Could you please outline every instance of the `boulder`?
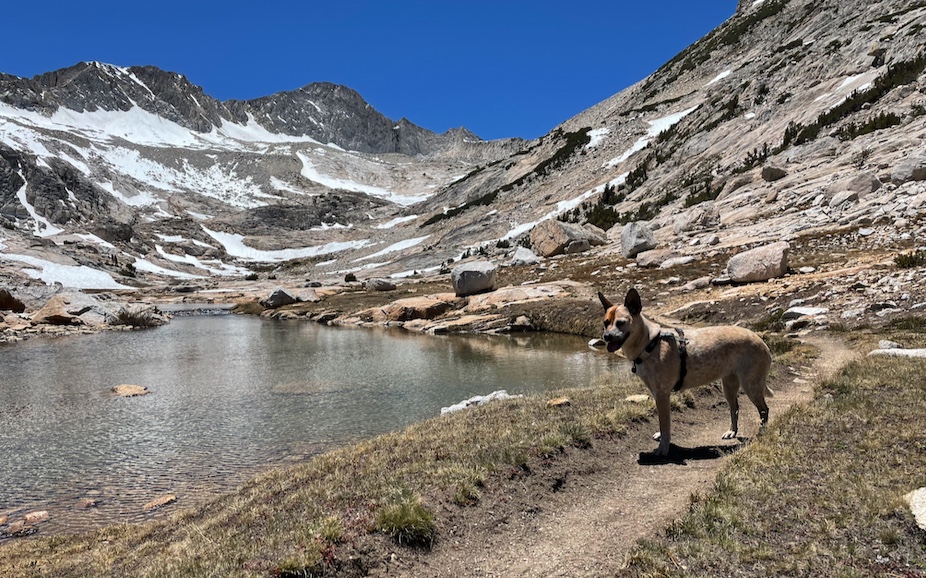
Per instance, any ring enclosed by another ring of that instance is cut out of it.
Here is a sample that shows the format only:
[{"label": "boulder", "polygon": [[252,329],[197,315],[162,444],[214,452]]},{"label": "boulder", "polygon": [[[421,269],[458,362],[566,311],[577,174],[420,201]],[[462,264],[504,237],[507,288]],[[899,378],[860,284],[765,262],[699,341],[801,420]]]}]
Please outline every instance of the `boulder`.
[{"label": "boulder", "polygon": [[563,222],[553,219],[548,219],[539,223],[531,230],[530,237],[531,243],[541,256],[548,257],[564,254],[569,254],[587,251],[594,244],[604,244],[606,238],[603,232],[592,232],[577,224]]},{"label": "boulder", "polygon": [[33,324],[69,325],[86,325],[95,326],[105,324],[114,324],[118,322],[117,312],[95,296],[73,291],[69,291],[54,295],[44,306],[33,314],[32,319]]},{"label": "boulder", "polygon": [[632,222],[625,225],[621,232],[621,245],[622,255],[627,258],[635,258],[639,253],[653,249],[657,246],[654,236],[647,223],[641,222]]},{"label": "boulder", "polygon": [[711,277],[705,276],[690,281],[682,287],[682,290],[687,291],[693,291],[706,288],[710,286],[711,282]]},{"label": "boulder", "polygon": [[732,257],[728,262],[726,270],[727,275],[732,282],[739,283],[761,281],[783,276],[788,270],[788,254],[791,246],[786,242],[781,241],[742,252]]},{"label": "boulder", "polygon": [[511,266],[530,265],[540,263],[542,259],[533,253],[530,249],[523,247],[518,247],[515,252],[510,262]]},{"label": "boulder", "polygon": [[392,291],[396,289],[396,284],[390,280],[382,278],[372,278],[365,281],[365,286],[368,291]]},{"label": "boulder", "polygon": [[899,185],[911,181],[919,181],[926,180],[926,156],[922,156],[902,160],[893,170],[891,176],[891,181],[895,184]]},{"label": "boulder", "polygon": [[868,356],[906,357],[917,358],[926,358],[926,349],[907,349],[889,348],[887,349],[877,349],[869,352]]},{"label": "boulder", "polygon": [[658,268],[666,261],[672,258],[678,257],[679,255],[676,251],[669,249],[654,249],[641,252],[636,256],[636,263],[639,267],[646,268]]},{"label": "boulder", "polygon": [[719,225],[721,220],[720,214],[716,208],[712,200],[697,204],[678,216],[673,225],[673,231],[677,234],[689,231],[705,229]]},{"label": "boulder", "polygon": [[463,410],[469,407],[479,406],[492,401],[516,398],[522,398],[524,395],[517,395],[513,396],[508,394],[506,390],[499,390],[483,396],[478,395],[453,405],[441,408],[441,415],[452,413]]},{"label": "boulder", "polygon": [[829,187],[828,191],[828,195],[833,197],[839,193],[850,191],[856,193],[857,198],[863,198],[881,188],[882,184],[878,177],[870,173],[859,173],[859,174],[839,180]]},{"label": "boulder", "polygon": [[796,306],[788,309],[782,314],[781,319],[785,321],[798,319],[802,317],[824,315],[829,312],[829,308],[819,307],[808,307]]},{"label": "boulder", "polygon": [[926,487],[921,487],[904,496],[905,501],[906,501],[915,520],[920,529],[926,530]]},{"label": "boulder", "polygon": [[451,281],[456,295],[460,297],[476,294],[493,290],[495,286],[497,266],[489,261],[475,261],[462,264],[454,268],[451,273]]},{"label": "boulder", "polygon": [[275,309],[287,305],[293,304],[297,302],[296,298],[284,289],[280,288],[277,288],[265,299],[259,302],[261,306],[270,309]]},{"label": "boulder", "polygon": [[695,261],[694,257],[690,255],[686,255],[682,256],[678,256],[667,259],[660,265],[660,269],[667,269],[673,267],[685,265],[689,264]]},{"label": "boulder", "polygon": [[761,175],[762,179],[767,182],[773,182],[781,179],[787,176],[788,172],[779,167],[772,165],[766,165],[762,168]]},{"label": "boulder", "polygon": [[849,190],[845,190],[835,193],[832,197],[828,205],[832,208],[836,208],[841,207],[847,203],[859,201],[859,196],[857,192]]},{"label": "boulder", "polygon": [[307,302],[316,303],[322,300],[318,293],[314,288],[309,288],[309,289],[298,292],[296,296],[297,301],[302,302]]},{"label": "boulder", "polygon": [[21,313],[25,311],[25,304],[11,293],[10,291],[4,288],[0,288],[0,310],[9,311],[16,313]]}]

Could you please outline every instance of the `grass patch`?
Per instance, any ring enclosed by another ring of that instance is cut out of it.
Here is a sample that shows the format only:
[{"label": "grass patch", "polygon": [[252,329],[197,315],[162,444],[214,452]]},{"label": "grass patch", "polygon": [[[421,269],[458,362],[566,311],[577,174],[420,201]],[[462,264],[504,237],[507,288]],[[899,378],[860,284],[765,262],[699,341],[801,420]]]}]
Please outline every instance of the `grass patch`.
[{"label": "grass patch", "polygon": [[693,497],[689,513],[666,530],[664,537],[639,543],[629,555],[625,576],[890,576],[926,576],[926,539],[902,504],[901,496],[924,484],[922,472],[926,470],[926,443],[921,433],[926,426],[926,362],[919,360],[863,360],[852,363],[833,379],[823,383],[814,402],[806,406],[796,406],[774,422],[767,433],[732,458],[707,495]]},{"label": "grass patch", "polygon": [[400,488],[395,491],[395,498],[378,512],[377,516],[376,529],[393,537],[399,544],[414,546],[431,546],[436,532],[434,514],[423,504],[420,496],[406,488]]},{"label": "grass patch", "polygon": [[164,318],[160,316],[155,308],[145,305],[126,305],[120,309],[116,316],[117,320],[116,324],[139,328],[143,328],[159,326],[165,323]]}]

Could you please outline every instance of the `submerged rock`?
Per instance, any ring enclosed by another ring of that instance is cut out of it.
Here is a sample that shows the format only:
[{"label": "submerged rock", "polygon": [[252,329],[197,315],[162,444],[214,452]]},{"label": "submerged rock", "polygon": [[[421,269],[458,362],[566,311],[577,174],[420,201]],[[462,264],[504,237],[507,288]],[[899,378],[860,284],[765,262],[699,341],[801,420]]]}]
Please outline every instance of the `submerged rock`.
[{"label": "submerged rock", "polygon": [[177,496],[173,494],[166,494],[168,495],[161,496],[150,501],[143,506],[143,511],[148,512],[162,507],[177,501]]},{"label": "submerged rock", "polygon": [[151,393],[147,387],[130,384],[120,384],[111,388],[111,392],[118,397],[132,397],[143,396]]}]

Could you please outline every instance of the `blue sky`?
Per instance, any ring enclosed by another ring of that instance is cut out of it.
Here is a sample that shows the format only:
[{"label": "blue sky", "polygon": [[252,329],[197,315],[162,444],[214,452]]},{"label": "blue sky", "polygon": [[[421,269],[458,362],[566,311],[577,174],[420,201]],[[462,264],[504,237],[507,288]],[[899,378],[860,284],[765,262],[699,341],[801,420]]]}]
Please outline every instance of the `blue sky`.
[{"label": "blue sky", "polygon": [[647,76],[668,60],[733,15],[738,0],[570,0],[431,0],[332,0],[318,1],[163,0],[152,2],[97,0],[47,0],[40,2],[12,1],[3,7],[4,32],[0,36],[0,72],[26,77],[92,60],[123,66],[150,65],[183,74],[218,100],[256,98],[319,81],[335,82],[357,90],[373,107],[394,120],[404,117],[436,133],[464,125],[482,138],[540,137],[562,122]]}]

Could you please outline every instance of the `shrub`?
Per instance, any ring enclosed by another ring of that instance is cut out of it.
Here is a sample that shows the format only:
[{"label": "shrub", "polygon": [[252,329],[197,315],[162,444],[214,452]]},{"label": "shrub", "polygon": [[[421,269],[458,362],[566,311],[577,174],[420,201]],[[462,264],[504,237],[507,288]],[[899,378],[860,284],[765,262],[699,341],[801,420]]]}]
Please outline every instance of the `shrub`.
[{"label": "shrub", "polygon": [[895,265],[900,268],[911,268],[923,266],[926,266],[926,250],[919,249],[910,253],[903,253],[895,256],[894,261]]},{"label": "shrub", "polygon": [[899,125],[902,122],[900,117],[893,113],[886,113],[882,113],[861,124],[854,123],[850,123],[840,128],[836,136],[843,141],[851,140],[859,136],[871,133],[875,131]]},{"label": "shrub", "polygon": [[146,306],[134,306],[130,305],[122,308],[116,315],[117,320],[117,324],[135,327],[154,327],[163,324],[162,318],[158,314],[158,309]]}]

